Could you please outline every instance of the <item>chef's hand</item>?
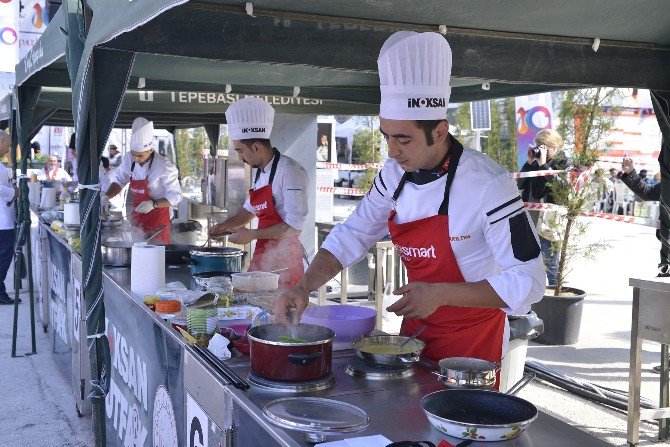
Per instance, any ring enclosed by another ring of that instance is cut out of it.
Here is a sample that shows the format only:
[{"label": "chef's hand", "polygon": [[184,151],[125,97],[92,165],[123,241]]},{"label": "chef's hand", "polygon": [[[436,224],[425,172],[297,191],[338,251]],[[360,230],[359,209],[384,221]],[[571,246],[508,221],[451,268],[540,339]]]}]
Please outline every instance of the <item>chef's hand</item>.
[{"label": "chef's hand", "polygon": [[228,241],[232,243],[240,245],[244,245],[249,243],[255,239],[254,231],[246,228],[239,228],[235,230],[232,230],[232,234],[229,237]]},{"label": "chef's hand", "polygon": [[135,209],[136,212],[141,214],[145,214],[150,212],[154,210],[155,206],[152,200],[148,200],[141,202]]},{"label": "chef's hand", "polygon": [[411,318],[420,319],[426,318],[434,312],[442,304],[438,294],[434,293],[435,284],[422,282],[412,282],[392,292],[396,295],[402,295],[404,296],[386,309],[389,312],[393,312],[400,316]]},{"label": "chef's hand", "polygon": [[210,228],[209,232],[209,236],[213,238],[218,238],[221,233],[227,233],[229,230],[225,222],[214,225]]},{"label": "chef's hand", "polygon": [[294,287],[294,288],[286,291],[274,301],[273,310],[273,314],[279,323],[288,326],[298,324],[304,311],[308,304],[309,300],[309,292],[306,291],[299,287]]},{"label": "chef's hand", "polygon": [[634,170],[634,163],[632,159],[628,157],[624,157],[623,160],[622,165],[622,169],[624,173],[628,174]]}]

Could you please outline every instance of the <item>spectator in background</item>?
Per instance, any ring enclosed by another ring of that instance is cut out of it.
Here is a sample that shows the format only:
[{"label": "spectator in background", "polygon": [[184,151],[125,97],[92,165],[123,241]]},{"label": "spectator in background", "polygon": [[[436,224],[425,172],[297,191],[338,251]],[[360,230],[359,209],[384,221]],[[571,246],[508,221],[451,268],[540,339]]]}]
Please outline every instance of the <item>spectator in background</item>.
[{"label": "spectator in background", "polygon": [[41,153],[41,146],[39,142],[37,141],[33,141],[30,146],[32,151],[32,158],[38,157]]},{"label": "spectator in background", "polygon": [[[14,200],[18,195],[18,189],[11,184],[10,175],[10,170],[0,162],[0,304],[14,304],[14,300],[7,293],[4,282],[11,263],[13,258],[15,239],[14,210]],[[11,139],[8,133],[0,129],[0,159],[8,154],[11,147]]]},{"label": "spectator in background", "polygon": [[330,153],[329,149],[328,136],[324,134],[320,136],[320,142],[317,148],[317,161],[324,162],[330,161]]},{"label": "spectator in background", "polygon": [[641,169],[638,175],[640,179],[641,180],[646,183],[648,181],[647,176],[647,170],[645,169]]},{"label": "spectator in background", "polygon": [[76,137],[74,133],[73,133],[70,138],[66,154],[65,171],[71,176],[74,181],[77,181],[78,162],[77,158],[76,145],[75,147]]},{"label": "spectator in background", "polygon": [[56,155],[51,154],[49,157],[47,164],[44,168],[39,171],[38,178],[39,180],[56,181],[62,181],[65,186],[69,185],[72,179],[68,173],[63,169],[59,168],[59,161]]},{"label": "spectator in background", "polygon": [[[545,129],[537,133],[534,141],[536,145],[528,149],[528,161],[521,167],[521,172],[548,170],[565,170],[568,166],[567,157],[562,149],[563,139],[555,130]],[[548,286],[556,285],[559,260],[559,255],[557,251],[552,249],[552,243],[559,236],[553,232],[546,223],[552,220],[555,215],[556,211],[530,211],[529,213],[538,228],[540,243],[547,272]],[[534,203],[540,202],[549,203],[555,203],[551,194],[548,183],[554,178],[550,176],[524,178],[518,179],[518,186],[521,191],[523,201]]]},{"label": "spectator in background", "polygon": [[658,172],[648,181],[648,185],[653,186],[660,183],[660,180],[661,176],[660,172]]},{"label": "spectator in background", "polygon": [[[660,200],[660,182],[652,186],[643,180],[642,176],[636,173],[632,159],[628,157],[624,157],[622,164],[622,168],[623,172],[620,179],[643,201],[656,201]],[[640,172],[645,171],[645,175],[647,170],[641,170]]]},{"label": "spectator in background", "polygon": [[108,162],[109,162],[109,167],[112,168],[117,168],[121,163],[122,157],[118,149],[115,145],[112,144],[108,147],[109,151],[109,155],[110,155]]},{"label": "spectator in background", "polygon": [[611,168],[609,171],[610,175],[609,178],[610,182],[614,183],[618,178],[617,179],[617,174],[618,172],[616,168]]}]

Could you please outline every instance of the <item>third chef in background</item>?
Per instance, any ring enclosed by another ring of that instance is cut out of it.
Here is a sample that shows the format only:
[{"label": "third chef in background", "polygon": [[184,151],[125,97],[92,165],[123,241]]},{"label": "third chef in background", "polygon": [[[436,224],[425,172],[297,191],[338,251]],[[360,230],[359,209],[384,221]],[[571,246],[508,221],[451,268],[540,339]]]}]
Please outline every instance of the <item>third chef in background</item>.
[{"label": "third chef in background", "polygon": [[153,143],[154,129],[153,123],[139,116],[133,122],[130,143],[130,152],[123,157],[121,164],[118,168],[110,172],[111,185],[100,199],[103,205],[119,193],[126,184],[130,183],[129,190],[133,193],[132,216],[132,221],[147,234],[163,225],[167,226],[152,240],[170,243],[171,217],[171,208],[177,206],[182,198],[182,192],[178,177],[178,172],[175,166],[156,151]]},{"label": "third chef in background", "polygon": [[451,49],[442,34],[402,31],[394,34],[383,44],[378,61],[381,84],[380,129],[388,143],[389,158],[375,179],[372,188],[345,223],[335,226],[298,284],[276,301],[274,313],[283,323],[288,323],[288,310],[296,308],[294,318],[299,319],[308,302],[308,294],[326,282],[342,269],[360,260],[375,243],[390,232],[396,250],[408,270],[409,283],[394,292],[402,297],[387,309],[404,317],[400,333],[410,335],[425,324],[426,328],[418,338],[427,343],[422,355],[434,361],[449,357],[474,357],[500,363],[508,337],[507,313],[527,313],[532,303],[540,300],[545,290],[545,277],[538,240],[514,181],[506,170],[482,153],[466,148],[450,134],[446,116],[450,93]]},{"label": "third chef in background", "polygon": [[[291,288],[303,274],[303,249],[299,238],[308,211],[307,198],[308,177],[304,168],[291,158],[281,154],[271,143],[270,138],[274,120],[274,109],[262,99],[250,97],[236,101],[226,112],[229,133],[233,141],[234,148],[241,160],[254,168],[252,187],[242,209],[234,216],[212,228],[209,233],[215,237],[225,232],[234,231],[228,241],[238,244],[247,244],[256,239],[256,245],[249,271],[271,271],[277,269],[288,268],[280,273],[280,288]],[[258,216],[258,228],[252,230],[243,227]]]}]

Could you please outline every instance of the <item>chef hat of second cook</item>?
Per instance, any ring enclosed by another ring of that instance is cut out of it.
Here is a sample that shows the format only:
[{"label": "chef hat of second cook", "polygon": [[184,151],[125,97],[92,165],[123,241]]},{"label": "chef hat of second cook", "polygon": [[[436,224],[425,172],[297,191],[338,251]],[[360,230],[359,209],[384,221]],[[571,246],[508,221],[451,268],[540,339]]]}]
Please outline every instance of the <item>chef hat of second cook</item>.
[{"label": "chef hat of second cook", "polygon": [[236,101],[229,107],[225,113],[228,126],[229,132],[233,140],[258,139],[269,139],[273,125],[275,111],[273,107],[265,101],[259,98],[253,97],[248,97]]},{"label": "chef hat of second cook", "polygon": [[133,122],[130,143],[130,149],[134,152],[145,152],[152,148],[154,133],[154,127],[153,122],[141,117],[137,117]]},{"label": "chef hat of second cook", "polygon": [[447,108],[451,92],[450,79],[452,64],[452,54],[450,46],[443,36],[434,32],[419,33],[411,31],[399,31],[390,36],[381,48],[378,60],[381,94],[380,117],[395,120],[437,120],[446,119]]}]

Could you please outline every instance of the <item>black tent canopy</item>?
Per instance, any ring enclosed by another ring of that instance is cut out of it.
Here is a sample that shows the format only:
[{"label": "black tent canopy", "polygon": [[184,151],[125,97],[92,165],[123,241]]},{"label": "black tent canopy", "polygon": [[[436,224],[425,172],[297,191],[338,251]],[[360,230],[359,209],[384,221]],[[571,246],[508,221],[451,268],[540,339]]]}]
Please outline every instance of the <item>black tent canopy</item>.
[{"label": "black tent canopy", "polygon": [[[378,110],[379,94],[376,60],[383,41],[396,30],[437,31],[443,33],[453,49],[452,102],[483,99],[586,86],[640,87],[652,89],[666,145],[669,137],[667,125],[670,57],[670,11],[663,0],[651,0],[633,5],[625,0],[596,1],[570,0],[545,5],[527,0],[503,3],[491,0],[469,0],[408,2],[398,0],[376,1],[258,0],[247,10],[243,1],[209,0],[162,0],[119,2],[104,0],[64,0],[62,9],[46,30],[52,40],[41,39],[43,46],[35,48],[30,64],[17,68],[18,117],[22,123],[36,123],[43,115],[38,104],[47,102],[49,87],[72,88],[72,107],[52,107],[49,117],[54,122],[69,122],[68,110],[77,132],[80,183],[97,184],[98,157],[113,126],[128,126],[135,106],[161,124],[165,119],[189,121],[189,102],[140,101],[141,94],[167,101],[165,95],[191,95],[201,93],[257,94],[322,102],[314,113],[327,113],[324,105],[331,101],[349,114],[374,114]],[[102,285],[98,226],[99,194],[86,188],[81,195],[83,262],[87,269],[82,290],[87,306],[87,329],[90,336],[103,333]],[[104,340],[97,338],[89,340],[92,356],[93,375],[100,378],[100,370],[109,366],[104,359]],[[99,398],[95,406],[97,424],[104,423],[104,405]],[[221,112],[206,110],[198,119],[220,120]],[[664,206],[661,218],[666,236],[670,218]],[[96,440],[104,446],[104,429],[96,425]],[[662,183],[663,192],[669,190],[667,168]],[[101,397],[106,390],[104,380],[99,383]],[[26,141],[27,131],[20,131],[20,141]],[[68,98],[53,99],[61,106]]]}]

